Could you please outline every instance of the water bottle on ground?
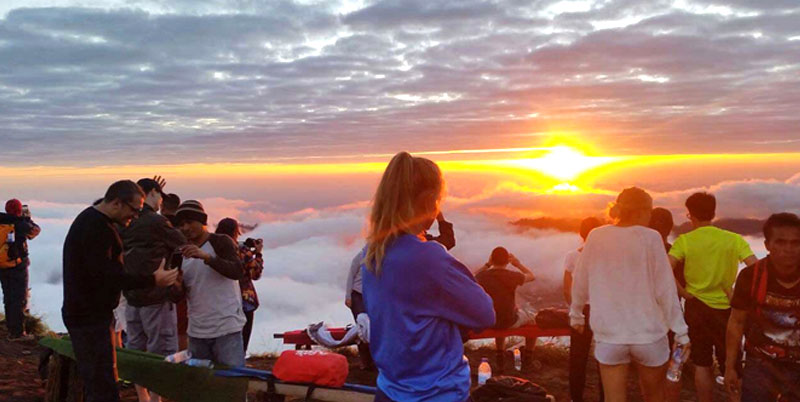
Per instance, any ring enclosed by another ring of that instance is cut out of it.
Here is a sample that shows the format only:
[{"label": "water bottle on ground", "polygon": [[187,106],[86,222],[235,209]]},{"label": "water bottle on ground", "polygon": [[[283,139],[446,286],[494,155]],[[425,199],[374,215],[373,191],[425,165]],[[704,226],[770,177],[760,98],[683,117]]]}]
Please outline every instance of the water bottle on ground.
[{"label": "water bottle on ground", "polygon": [[491,367],[489,363],[487,358],[482,358],[481,362],[478,368],[478,385],[484,385],[491,376]]},{"label": "water bottle on ground", "polygon": [[211,360],[203,359],[197,359],[191,358],[185,361],[186,365],[194,367],[201,367],[208,368],[210,369],[214,367],[213,363]]},{"label": "water bottle on ground", "polygon": [[514,360],[514,366],[516,371],[521,371],[522,367],[521,353],[519,348],[515,348],[513,352]]},{"label": "water bottle on ground", "polygon": [[666,376],[667,380],[674,382],[680,382],[683,366],[688,359],[689,351],[686,345],[675,344],[676,345],[672,353],[672,357],[670,361]]},{"label": "water bottle on ground", "polygon": [[191,353],[187,350],[183,350],[165,357],[165,361],[172,363],[182,363],[190,359],[191,359]]}]

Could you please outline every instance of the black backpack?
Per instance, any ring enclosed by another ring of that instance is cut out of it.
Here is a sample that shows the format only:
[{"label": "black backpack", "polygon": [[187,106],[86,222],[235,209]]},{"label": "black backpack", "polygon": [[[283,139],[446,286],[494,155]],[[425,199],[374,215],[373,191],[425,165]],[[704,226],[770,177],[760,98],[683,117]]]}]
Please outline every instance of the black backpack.
[{"label": "black backpack", "polygon": [[509,376],[496,376],[488,379],[485,384],[476,389],[471,395],[473,402],[544,402],[549,401],[546,390],[542,387],[525,379]]}]

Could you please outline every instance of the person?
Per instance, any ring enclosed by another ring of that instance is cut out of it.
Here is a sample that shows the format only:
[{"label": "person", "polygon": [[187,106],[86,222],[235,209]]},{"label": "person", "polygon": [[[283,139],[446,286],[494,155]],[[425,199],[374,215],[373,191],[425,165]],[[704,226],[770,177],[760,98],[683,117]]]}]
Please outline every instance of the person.
[{"label": "person", "polygon": [[[528,308],[519,308],[516,302],[516,291],[518,287],[535,279],[534,274],[517,259],[514,255],[509,253],[504,247],[496,247],[492,251],[488,262],[478,269],[475,275],[476,281],[489,295],[492,299],[496,320],[494,327],[498,329],[517,328],[535,321],[535,312]],[[497,364],[501,373],[505,362],[505,337],[496,337],[495,342],[497,354]],[[532,362],[531,358],[535,340],[531,338],[526,338],[525,351],[522,356],[523,367],[526,371]],[[518,269],[520,272],[513,271],[507,268],[509,264]]]},{"label": "person", "polygon": [[207,215],[201,203],[195,200],[189,200],[182,203],[176,214],[181,230],[190,243],[181,248],[183,258],[181,263],[182,285],[187,299],[188,313],[188,347],[193,358],[206,359],[232,367],[244,366],[245,358],[242,331],[246,321],[242,306],[242,300],[239,282],[244,276],[243,262],[239,259],[237,246],[230,237],[221,234],[209,233],[207,229]]},{"label": "person", "polygon": [[730,299],[739,264],[743,261],[748,265],[754,264],[757,260],[747,242],[738,234],[720,229],[711,224],[715,216],[716,200],[713,195],[705,192],[698,192],[688,197],[685,203],[693,230],[678,237],[669,252],[670,260],[674,271],[682,261],[686,287],[677,282],[678,292],[685,300],[685,319],[689,327],[689,336],[691,340],[691,349],[690,358],[695,368],[695,384],[698,400],[702,402],[712,402],[715,382],[714,369],[714,354],[721,370],[725,367],[725,340],[727,323],[730,315]]},{"label": "person", "polygon": [[596,341],[595,356],[599,364],[605,400],[611,402],[626,401],[627,376],[631,362],[636,364],[643,400],[650,402],[663,402],[667,363],[671,355],[666,333],[670,329],[676,333],[676,342],[681,345],[688,344],[687,331],[669,263],[660,235],[646,226],[649,222],[652,208],[652,199],[648,193],[635,186],[622,191],[609,209],[609,216],[616,224],[599,227],[589,233],[574,272],[570,310],[571,325],[580,334],[587,329],[583,310],[587,302],[591,301],[590,323]]},{"label": "person", "polygon": [[[728,391],[733,395],[740,395],[742,402],[800,401],[800,217],[791,213],[779,213],[769,216],[763,228],[763,232],[768,256],[742,270],[736,281],[731,302],[732,312],[727,326],[725,380]],[[746,341],[746,355],[743,373],[739,374],[740,367],[738,361],[743,335]]]},{"label": "person", "polygon": [[424,234],[438,215],[445,184],[438,166],[432,161],[402,152],[394,156],[388,165],[377,188],[370,213],[365,262],[362,266],[362,285],[364,300],[370,321],[370,349],[378,370],[376,402],[433,400],[462,401],[469,400],[470,368],[463,354],[462,331],[488,328],[495,324],[495,315],[491,299],[476,282],[469,269],[457,260],[439,243],[426,241]]},{"label": "person", "polygon": [[[145,194],[144,206],[136,218],[121,231],[125,256],[124,261],[124,269],[129,274],[150,274],[155,271],[163,259],[169,260],[173,252],[180,246],[186,244],[186,239],[178,229],[174,228],[167,218],[156,213],[161,207],[163,190],[160,182],[149,178],[142,178],[137,183]],[[133,289],[122,292],[128,304],[125,313],[127,336],[126,348],[163,355],[170,355],[178,351],[176,308],[174,303],[181,297],[174,287],[166,288]],[[160,402],[160,396],[137,384],[136,389],[140,402]]]},{"label": "person", "polygon": [[[366,313],[366,309],[364,304],[361,271],[361,267],[364,260],[365,249],[361,249],[353,258],[351,262],[347,278],[345,296],[345,305],[350,309],[354,319],[357,322],[359,314]],[[360,369],[373,371],[375,367],[370,351],[368,342],[359,342],[357,345],[360,362]]]},{"label": "person", "polygon": [[167,218],[174,227],[178,227],[178,222],[175,215],[178,208],[180,204],[180,197],[176,194],[171,193],[167,194],[163,194],[163,199],[160,210],[161,215]]},{"label": "person", "polygon": [[127,225],[141,210],[145,195],[137,184],[129,180],[114,182],[108,189],[102,201],[83,210],[72,223],[64,241],[63,252],[63,295],[62,318],[70,336],[79,374],[85,386],[86,402],[119,401],[119,394],[113,371],[114,350],[112,346],[112,329],[113,310],[117,307],[122,290],[151,287],[156,286],[164,288],[174,284],[178,274],[177,270],[166,271],[163,260],[152,274],[131,274],[124,271],[122,260],[122,242],[114,224]]},{"label": "person", "polygon": [[[569,381],[570,397],[573,402],[579,402],[584,400],[584,394],[586,379],[586,368],[593,338],[593,333],[588,323],[581,334],[574,329],[570,327],[569,367]],[[583,247],[576,248],[566,255],[564,265],[563,290],[567,305],[571,305],[572,294],[573,273]],[[581,221],[579,233],[584,244],[587,237],[592,230],[602,225],[601,221],[594,217],[587,217]],[[590,308],[588,302],[583,309],[587,324],[590,320]],[[603,402],[603,395],[602,380],[599,384],[599,400]]]},{"label": "person", "polygon": [[260,279],[264,267],[262,251],[264,242],[260,239],[249,239],[242,243],[238,243],[241,231],[238,221],[232,218],[224,218],[218,223],[215,233],[229,235],[238,246],[239,257],[243,263],[244,275],[239,282],[241,290],[242,304],[246,322],[242,330],[244,350],[246,354],[252,332],[254,313],[259,306],[258,296],[253,281]]},{"label": "person", "polygon": [[33,239],[40,234],[41,229],[32,219],[19,200],[11,199],[5,203],[5,213],[0,213],[0,255],[3,259],[0,263],[0,283],[2,287],[4,308],[9,341],[30,341],[34,339],[34,335],[26,333],[25,326],[25,313],[27,309],[27,298],[29,275],[28,270],[30,264],[27,241]]}]

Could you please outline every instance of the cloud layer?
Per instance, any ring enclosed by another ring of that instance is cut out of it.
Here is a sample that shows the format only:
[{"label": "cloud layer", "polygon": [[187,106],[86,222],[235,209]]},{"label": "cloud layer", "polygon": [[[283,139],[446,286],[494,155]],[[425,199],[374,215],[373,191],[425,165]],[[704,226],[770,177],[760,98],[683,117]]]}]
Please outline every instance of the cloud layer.
[{"label": "cloud layer", "polygon": [[709,0],[505,1],[261,1],[219,0],[187,1],[142,0],[136,1],[10,0],[0,7],[0,119],[5,164],[113,164],[123,162],[229,161],[366,152],[393,152],[399,149],[449,149],[453,144],[488,145],[514,145],[539,141],[537,135],[552,130],[576,130],[617,151],[697,151],[768,151],[798,149],[796,108],[800,102],[800,7],[792,0],[714,2]]}]

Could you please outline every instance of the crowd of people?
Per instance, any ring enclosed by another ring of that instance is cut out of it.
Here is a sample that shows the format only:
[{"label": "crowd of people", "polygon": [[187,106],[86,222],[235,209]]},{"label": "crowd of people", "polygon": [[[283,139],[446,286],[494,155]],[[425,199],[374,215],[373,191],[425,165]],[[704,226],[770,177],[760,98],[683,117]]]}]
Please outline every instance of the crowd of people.
[{"label": "crowd of people", "polygon": [[[251,239],[238,243],[241,229],[236,219],[225,218],[216,225],[216,234],[208,231],[208,217],[202,204],[194,199],[180,203],[177,195],[164,193],[165,180],[143,178],[137,182],[124,180],[111,184],[104,197],[78,215],[68,231],[63,248],[64,296],[62,317],[70,336],[79,372],[85,385],[86,401],[117,401],[119,396],[114,369],[114,329],[120,328],[113,319],[124,320],[125,348],[169,355],[187,347],[192,357],[230,366],[243,366],[253,322],[253,313],[258,307],[258,299],[252,281],[259,278],[263,269],[262,241]],[[162,400],[159,395],[137,385],[138,400],[153,402]],[[120,302],[120,290],[126,303],[124,314],[114,314]]]},{"label": "crowd of people", "polygon": [[[694,193],[685,202],[692,230],[669,242],[674,223],[670,210],[654,207],[651,195],[633,186],[622,191],[609,207],[607,219],[585,218],[580,225],[581,246],[564,257],[563,291],[570,318],[569,381],[572,401],[585,400],[586,367],[593,347],[601,379],[599,400],[626,401],[629,368],[637,370],[642,396],[647,401],[679,400],[681,383],[666,380],[669,358],[692,359],[697,400],[712,402],[717,366],[730,396],[742,401],[800,401],[800,217],[784,212],[771,215],[762,228],[768,256],[758,260],[742,236],[713,226],[717,201],[711,193]],[[212,234],[203,204],[164,192],[165,180],[159,177],[113,182],[102,198],[76,216],[63,243],[64,300],[61,314],[71,340],[88,401],[119,401],[112,345],[120,342],[115,330],[125,329],[124,347],[168,356],[187,347],[192,357],[230,366],[244,366],[258,300],[253,282],[263,273],[262,242],[254,238],[239,242],[243,228],[232,217],[221,220]],[[364,312],[370,317],[369,342],[358,344],[363,368],[378,370],[376,401],[470,401],[471,375],[463,347],[467,332],[490,328],[511,329],[536,323],[534,309],[516,300],[517,289],[537,276],[505,247],[495,247],[484,265],[472,271],[447,251],[456,245],[453,227],[440,210],[445,184],[440,168],[430,160],[400,152],[389,163],[374,194],[365,245],[351,260],[344,301],[355,319]],[[41,232],[19,200],[10,200],[0,218],[0,233],[7,238],[0,250],[0,272],[10,340],[29,339],[22,324],[27,298],[27,243]],[[137,386],[139,401],[160,401],[159,395]],[[523,368],[530,368],[533,339],[526,339]],[[504,365],[505,338],[495,339],[500,368]],[[434,222],[438,222],[438,237],[429,233]]]}]

